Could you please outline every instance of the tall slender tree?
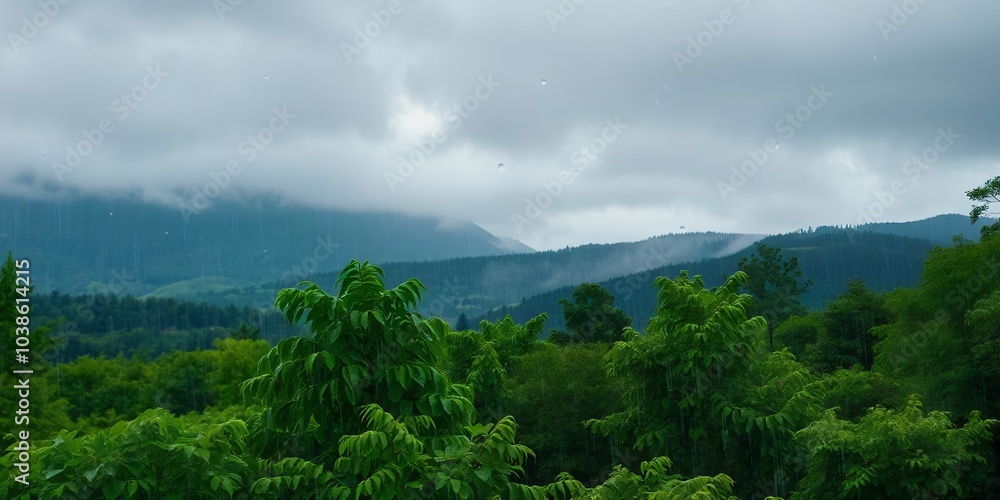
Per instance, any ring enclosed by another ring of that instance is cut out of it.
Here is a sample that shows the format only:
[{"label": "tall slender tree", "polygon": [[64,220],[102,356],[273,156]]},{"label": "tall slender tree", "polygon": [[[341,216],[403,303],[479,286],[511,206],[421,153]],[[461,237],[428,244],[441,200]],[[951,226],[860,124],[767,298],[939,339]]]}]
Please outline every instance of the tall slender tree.
[{"label": "tall slender tree", "polygon": [[786,319],[796,314],[804,313],[805,309],[799,302],[799,296],[805,293],[812,284],[810,279],[801,280],[803,273],[799,267],[797,258],[783,259],[780,248],[758,243],[756,247],[756,253],[750,256],[741,258],[738,264],[739,269],[748,275],[748,280],[743,289],[754,298],[750,308],[750,316],[763,316],[768,322],[768,348],[773,351],[773,332],[775,327]]}]

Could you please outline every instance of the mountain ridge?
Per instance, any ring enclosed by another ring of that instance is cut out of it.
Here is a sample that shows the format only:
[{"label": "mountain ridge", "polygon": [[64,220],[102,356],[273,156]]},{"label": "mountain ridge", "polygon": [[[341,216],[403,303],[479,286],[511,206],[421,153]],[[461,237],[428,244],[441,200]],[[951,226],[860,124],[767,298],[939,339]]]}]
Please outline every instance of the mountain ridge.
[{"label": "mountain ridge", "polygon": [[42,293],[55,290],[70,294],[82,293],[89,287],[105,285],[113,291],[142,295],[172,283],[198,278],[217,277],[246,280],[260,283],[278,280],[284,275],[338,270],[352,259],[385,262],[407,260],[431,261],[455,257],[494,255],[535,251],[519,242],[498,237],[469,221],[444,223],[443,219],[378,212],[351,212],[292,205],[280,205],[273,200],[250,202],[220,201],[184,221],[181,211],[126,195],[121,197],[54,197],[48,200],[0,196],[0,245],[35,262],[34,283]]}]

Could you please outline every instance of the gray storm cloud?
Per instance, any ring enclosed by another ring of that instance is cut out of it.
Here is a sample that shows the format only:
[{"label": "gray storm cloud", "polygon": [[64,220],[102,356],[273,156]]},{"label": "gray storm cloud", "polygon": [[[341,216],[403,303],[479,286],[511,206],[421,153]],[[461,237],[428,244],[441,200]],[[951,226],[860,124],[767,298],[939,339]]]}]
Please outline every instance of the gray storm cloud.
[{"label": "gray storm cloud", "polygon": [[[497,235],[517,238],[536,248],[638,239],[678,229],[771,233],[824,224],[855,224],[864,213],[879,221],[910,220],[971,208],[963,193],[998,173],[996,56],[1000,32],[993,27],[1000,5],[992,1],[816,1],[721,0],[699,3],[576,0],[522,1],[468,5],[455,2],[395,0],[352,3],[234,1],[150,3],[41,0],[0,5],[0,25],[7,44],[0,52],[1,193],[13,195],[140,190],[150,198],[179,207],[275,191],[289,201],[341,208],[390,210],[414,214],[469,218]],[[951,128],[952,141],[943,149],[939,131]],[[609,121],[625,125],[608,133]]]}]

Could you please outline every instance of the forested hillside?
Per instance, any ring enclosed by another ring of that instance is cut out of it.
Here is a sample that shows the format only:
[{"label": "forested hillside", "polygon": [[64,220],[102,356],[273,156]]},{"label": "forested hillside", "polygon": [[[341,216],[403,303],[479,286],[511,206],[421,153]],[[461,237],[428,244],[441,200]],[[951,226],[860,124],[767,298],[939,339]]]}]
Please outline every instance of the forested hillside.
[{"label": "forested hillside", "polygon": [[[55,364],[39,355],[53,352],[51,330],[39,325],[31,333],[31,407],[46,410],[31,414],[30,436],[14,439],[21,424],[8,419],[0,430],[12,443],[1,465],[17,473],[0,480],[0,496],[171,498],[645,498],[654,493],[660,498],[987,498],[999,494],[1000,340],[1000,237],[930,251],[916,286],[881,293],[856,280],[844,284],[844,292],[820,310],[766,309],[774,292],[794,306],[797,299],[766,288],[759,299],[754,284],[777,254],[762,246],[725,279],[713,288],[700,276],[684,272],[649,279],[657,300],[651,315],[635,318],[645,331],[623,327],[612,344],[574,335],[552,342],[542,340],[545,314],[520,323],[509,317],[456,331],[443,321],[413,313],[425,290],[417,279],[386,289],[382,269],[357,262],[345,267],[332,291],[311,284],[279,293],[275,306],[290,323],[307,325],[308,332],[269,345],[244,326],[208,350],[172,353],[154,360],[90,357]],[[15,260],[7,259],[0,282],[4,305],[28,291],[15,286]],[[776,273],[801,281],[815,265],[784,256]],[[6,306],[0,316],[6,343],[13,345],[21,312]],[[15,392],[4,391],[0,403],[12,408]],[[18,383],[6,369],[0,375],[6,388]],[[574,294],[578,307],[602,307]],[[859,269],[888,263],[874,258]],[[586,319],[573,328],[594,331]]]},{"label": "forested hillside", "polygon": [[65,294],[100,293],[143,295],[170,284],[207,277],[225,281],[224,289],[238,289],[263,282],[292,281],[308,274],[339,269],[353,258],[378,262],[430,260],[534,251],[516,241],[500,239],[468,221],[450,223],[435,218],[371,212],[349,212],[282,204],[277,198],[262,197],[247,202],[216,200],[196,210],[144,201],[134,196],[52,198],[41,200],[0,196],[0,244],[20,255],[32,255],[38,267],[36,283],[42,293],[57,290]]},{"label": "forested hillside", "polygon": [[[418,278],[429,287],[427,294],[419,307],[420,311],[452,321],[462,314],[479,315],[497,306],[517,302],[527,294],[539,293],[588,281],[602,280],[671,263],[731,254],[750,245],[763,235],[710,233],[665,234],[638,242],[586,245],[558,250],[518,254],[447,259],[425,262],[413,261],[391,262],[379,265],[385,270],[387,283],[398,284],[412,277]],[[222,305],[269,307],[277,291],[305,280],[326,284],[336,282],[337,272],[303,272],[287,276],[283,280],[252,287],[224,287],[217,289],[204,281],[179,283],[155,291],[151,294]]]},{"label": "forested hillside", "polygon": [[[801,300],[807,307],[820,308],[843,292],[851,279],[860,278],[875,290],[886,291],[901,286],[911,286],[917,283],[923,262],[934,245],[932,241],[857,230],[830,228],[822,231],[794,233],[763,238],[760,243],[780,248],[784,256],[797,258],[805,275],[813,281],[813,285]],[[682,271],[702,276],[708,286],[720,286],[738,267],[738,261],[754,252],[752,247],[723,257],[659,267],[646,271],[597,282],[616,296],[617,305],[633,318],[649,318],[657,303],[656,295],[651,285],[656,276],[676,276]],[[558,302],[569,296],[575,287],[565,287],[547,293],[527,297],[515,306],[499,308],[485,315],[484,319],[497,319],[509,314],[518,321],[523,321],[542,313],[550,314],[550,328],[563,328]],[[641,330],[646,324],[636,324]]]},{"label": "forested hillside", "polygon": [[[968,215],[952,214],[944,214],[926,219],[909,222],[873,222],[850,227],[862,231],[880,233],[929,240],[937,244],[949,246],[956,235],[968,239],[979,239],[981,228],[996,222],[995,219],[984,217],[976,223],[970,224]],[[816,232],[835,231],[839,228],[826,226],[816,227]]]},{"label": "forested hillside", "polygon": [[[0,420],[0,433],[10,444],[0,462],[11,473],[0,477],[1,498],[452,498],[473,499],[990,498],[1000,494],[1000,222],[982,226],[980,241],[956,238],[950,247],[933,246],[929,240],[852,230],[805,232],[772,237],[730,257],[658,268],[610,285],[583,283],[557,302],[565,328],[546,331],[551,312],[520,321],[510,316],[455,326],[418,310],[428,288],[414,277],[388,287],[384,269],[367,262],[350,261],[330,288],[309,281],[280,291],[273,304],[288,326],[277,326],[277,315],[162,299],[102,296],[36,295],[31,284],[31,261],[9,255],[0,269],[0,341],[11,348],[0,353],[0,405],[17,409],[15,418]],[[1000,176],[982,188],[991,201],[1000,203]],[[631,316],[627,311],[649,294],[650,310]],[[989,202],[972,210],[973,223],[989,209]],[[912,277],[914,286],[894,287]]]},{"label": "forested hillside", "polygon": [[80,356],[119,355],[129,358],[138,355],[154,358],[175,350],[188,351],[211,348],[218,339],[226,338],[242,327],[256,330],[256,337],[275,343],[284,338],[304,332],[303,328],[289,324],[277,311],[215,306],[210,304],[153,298],[141,299],[130,296],[120,297],[109,294],[90,296],[70,296],[53,292],[47,295],[38,295],[32,298],[32,312],[39,323],[52,325],[51,336],[59,342],[50,359],[57,361],[70,361]]},{"label": "forested hillside", "polygon": [[[764,239],[764,235],[709,233],[669,234],[629,243],[595,244],[535,253],[448,259],[428,262],[394,262],[381,264],[388,284],[396,284],[415,276],[428,286],[428,291],[417,310],[453,323],[463,314],[468,318],[500,317],[508,311],[523,321],[543,311],[552,312],[551,306],[569,294],[573,287],[586,282],[603,283],[627,301],[638,283],[650,275],[689,265],[699,266],[714,283],[734,268],[737,260],[751,251],[753,244]],[[810,253],[808,260],[816,288],[805,300],[809,305],[822,305],[842,289],[846,274],[859,271],[881,290],[914,283],[926,250],[934,244],[951,245],[953,235],[975,237],[990,218],[977,225],[970,225],[967,217],[947,215],[921,221],[896,224],[869,224],[853,229],[821,227],[813,231],[773,237],[763,241],[785,248],[794,255]],[[305,279],[326,285],[336,281],[337,273],[303,273],[264,285],[236,286],[232,282],[219,283],[206,279],[182,282],[156,290],[152,295],[178,298],[191,301],[264,308],[269,307],[277,291]],[[876,269],[845,268],[836,264],[845,258],[853,261],[860,255],[873,262],[902,259],[899,269]],[[892,238],[883,247],[881,239],[854,238],[867,232],[890,235],[897,233],[921,240],[908,245]],[[526,300],[526,306],[543,299],[548,308],[503,309]],[[631,314],[647,314],[651,309],[651,296],[647,295],[638,309],[628,308]],[[808,241],[795,239],[811,234],[817,237]],[[830,266],[820,261],[828,256],[832,259]]]}]

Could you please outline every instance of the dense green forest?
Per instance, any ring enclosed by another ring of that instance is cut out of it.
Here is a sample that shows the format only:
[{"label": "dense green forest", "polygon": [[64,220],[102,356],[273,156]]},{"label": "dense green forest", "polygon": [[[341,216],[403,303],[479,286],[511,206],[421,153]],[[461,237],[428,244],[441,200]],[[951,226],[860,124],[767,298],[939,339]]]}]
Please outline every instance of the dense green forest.
[{"label": "dense green forest", "polygon": [[121,297],[110,294],[71,296],[53,292],[46,295],[31,296],[31,310],[35,321],[52,326],[52,336],[60,339],[49,359],[56,362],[69,361],[84,355],[111,355],[157,357],[175,350],[188,351],[212,348],[216,340],[229,336],[232,331],[244,325],[256,329],[264,340],[274,343],[291,335],[305,333],[305,328],[291,324],[277,311],[264,311],[248,308],[224,307],[165,298],[138,299],[132,296]]},{"label": "dense green forest", "polygon": [[[594,282],[613,290],[628,313],[638,318],[649,317],[656,301],[651,286],[654,276],[675,274],[683,268],[704,275],[711,284],[721,283],[736,263],[764,235],[693,232],[662,235],[635,242],[587,245],[539,252],[424,261],[376,262],[384,270],[387,285],[394,285],[415,277],[428,287],[417,310],[423,315],[439,317],[453,324],[463,313],[469,318],[499,319],[509,313],[522,323],[544,311],[550,314],[550,327],[562,327],[557,303],[580,283]],[[786,254],[801,256],[817,285],[801,299],[810,306],[819,307],[838,295],[848,279],[861,276],[879,290],[915,285],[927,251],[936,244],[951,246],[953,235],[978,238],[980,228],[969,224],[968,216],[949,214],[906,223],[871,223],[850,228],[828,227],[765,238],[767,244],[784,248]],[[255,285],[218,278],[202,278],[175,283],[157,290],[153,295],[214,304],[271,308],[276,292],[303,279],[319,283],[335,283],[338,271],[295,274],[283,280]],[[527,304],[523,309],[511,304]],[[630,296],[639,292],[636,301]]]},{"label": "dense green forest", "polygon": [[[127,356],[59,358],[61,313],[88,299],[33,296],[19,277],[24,263],[9,256],[0,273],[0,331],[3,337],[0,406],[22,412],[0,422],[7,449],[0,484],[2,498],[805,498],[996,498],[1000,493],[1000,237],[996,223],[983,229],[980,241],[963,240],[927,251],[916,286],[882,291],[860,277],[868,266],[909,265],[890,261],[855,262],[859,275],[842,283],[839,295],[821,307],[808,307],[800,300],[814,289],[813,275],[822,270],[804,254],[763,241],[716,276],[694,267],[649,279],[655,302],[648,316],[630,317],[613,288],[585,283],[561,297],[562,329],[547,330],[546,313],[521,322],[508,315],[467,328],[416,313],[426,289],[415,278],[388,289],[382,268],[354,260],[342,270],[331,291],[313,282],[279,291],[274,305],[284,319],[305,329],[271,342],[259,339],[270,322],[251,324],[250,311],[201,309],[180,303],[111,301],[103,321],[71,319],[83,329],[150,332],[218,330],[210,346],[155,341]],[[1000,190],[1000,176],[982,187],[994,202]],[[30,359],[14,358],[14,346],[30,345]],[[13,369],[30,369],[29,383]]]},{"label": "dense green forest", "polygon": [[[825,228],[820,230],[777,235],[761,239],[759,243],[782,249],[783,255],[797,259],[805,275],[814,281],[814,285],[799,297],[800,301],[810,308],[819,309],[845,291],[849,280],[861,277],[874,290],[887,291],[903,284],[917,284],[927,252],[935,246],[931,240],[851,229]],[[675,276],[684,270],[694,275],[701,275],[709,286],[720,286],[738,266],[739,261],[753,253],[756,249],[752,246],[731,255],[657,267],[597,282],[616,296],[619,305],[633,318],[650,318],[658,304],[657,294],[652,285],[657,276]],[[516,321],[523,322],[542,313],[554,314],[560,310],[559,301],[573,293],[573,287],[563,287],[552,291],[524,298],[515,305],[499,307],[477,318],[495,320],[510,314]],[[552,328],[563,328],[562,317],[555,316],[551,324]]]}]

